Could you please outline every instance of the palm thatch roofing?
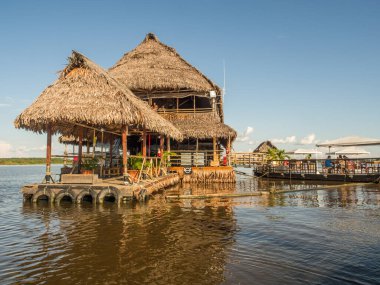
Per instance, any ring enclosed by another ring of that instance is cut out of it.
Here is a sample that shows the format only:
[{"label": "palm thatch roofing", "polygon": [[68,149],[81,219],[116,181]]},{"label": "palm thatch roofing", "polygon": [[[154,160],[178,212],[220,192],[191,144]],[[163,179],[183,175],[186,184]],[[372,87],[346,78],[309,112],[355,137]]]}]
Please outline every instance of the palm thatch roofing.
[{"label": "palm thatch roofing", "polygon": [[127,85],[132,91],[147,91],[151,92],[158,91],[195,91],[207,93],[213,90],[221,95],[221,89],[197,69],[187,62],[177,53],[175,49],[166,45],[159,41],[155,34],[149,33],[141,43],[136,48],[129,52],[124,54],[122,58],[113,66],[109,70],[110,74]]},{"label": "palm thatch roofing", "polygon": [[265,141],[260,144],[253,152],[256,153],[267,153],[269,149],[277,149],[277,147],[272,144],[271,141],[267,140],[269,141]]},{"label": "palm thatch roofing", "polygon": [[232,141],[237,137],[237,133],[234,129],[223,123],[221,121],[220,117],[214,113],[210,114],[210,113],[167,113],[161,115],[168,120],[173,123],[173,125],[179,129],[185,138],[190,138],[207,139],[215,137],[224,139],[228,139],[230,137]]},{"label": "palm thatch roofing", "polygon": [[138,98],[123,84],[115,79],[106,71],[78,52],[73,51],[72,55],[69,57],[67,66],[61,71],[57,80],[43,91],[36,100],[17,117],[14,122],[15,127],[33,131],[38,133],[46,132],[50,123],[53,133],[60,133],[66,135],[78,135],[78,124],[119,131],[123,125],[132,126],[136,128],[144,127],[149,130],[170,136],[175,139],[181,139],[182,135],[174,126],[149,107],[149,105]]}]

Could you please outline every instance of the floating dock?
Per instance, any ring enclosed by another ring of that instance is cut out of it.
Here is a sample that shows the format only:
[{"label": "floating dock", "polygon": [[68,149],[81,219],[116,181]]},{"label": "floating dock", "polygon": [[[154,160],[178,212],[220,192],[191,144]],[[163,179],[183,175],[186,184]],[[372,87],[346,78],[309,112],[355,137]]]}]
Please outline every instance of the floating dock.
[{"label": "floating dock", "polygon": [[21,190],[25,201],[32,201],[34,204],[41,200],[49,201],[51,203],[59,203],[62,201],[69,201],[80,204],[84,201],[100,204],[106,201],[113,202],[119,204],[131,200],[138,200],[142,201],[154,193],[179,183],[181,179],[177,173],[171,173],[166,175],[155,178],[138,183],[130,184],[125,184],[123,178],[103,179],[97,179],[96,174],[92,178],[92,183],[88,182],[92,175],[81,181],[74,183],[75,178],[74,176],[71,183],[46,183],[25,185]]}]

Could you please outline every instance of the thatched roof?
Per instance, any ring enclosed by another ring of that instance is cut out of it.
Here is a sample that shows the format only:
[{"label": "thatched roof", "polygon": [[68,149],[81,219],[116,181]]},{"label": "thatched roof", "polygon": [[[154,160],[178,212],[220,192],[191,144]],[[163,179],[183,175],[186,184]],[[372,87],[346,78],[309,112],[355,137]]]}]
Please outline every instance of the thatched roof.
[{"label": "thatched roof", "polygon": [[258,153],[267,153],[268,151],[268,149],[277,149],[277,147],[273,145],[270,141],[265,141],[261,143],[253,152]]},{"label": "thatched roof", "polygon": [[221,122],[220,117],[215,114],[211,113],[167,113],[165,114],[160,114],[165,118],[174,124],[173,125],[179,129],[185,138],[193,138],[204,139],[216,137],[218,138],[227,139],[229,136],[233,142],[237,135],[236,131],[227,125]]},{"label": "thatched roof", "polygon": [[60,72],[58,80],[44,90],[34,102],[17,117],[14,123],[16,128],[21,128],[41,133],[46,132],[48,124],[51,124],[53,133],[70,134],[77,136],[77,129],[76,124],[90,125],[109,130],[120,130],[122,125],[138,127],[145,127],[149,130],[170,136],[176,139],[181,139],[182,135],[176,128],[153,110],[144,102],[135,96],[126,86],[115,79],[106,71],[84,56],[74,51],[68,60],[68,64],[64,70]]},{"label": "thatched roof", "polygon": [[136,91],[144,90],[149,91],[195,91],[208,93],[213,90],[221,94],[220,88],[198,70],[186,61],[177,53],[175,49],[168,46],[160,42],[154,34],[149,33],[141,43],[134,49],[126,54],[113,66],[109,70],[110,74],[127,85],[131,90]]}]

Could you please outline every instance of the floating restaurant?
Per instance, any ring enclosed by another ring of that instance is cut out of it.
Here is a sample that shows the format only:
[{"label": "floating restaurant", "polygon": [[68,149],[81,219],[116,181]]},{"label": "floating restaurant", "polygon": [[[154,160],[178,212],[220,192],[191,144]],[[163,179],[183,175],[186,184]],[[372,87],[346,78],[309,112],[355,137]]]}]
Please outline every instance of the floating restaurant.
[{"label": "floating restaurant", "polygon": [[[83,55],[74,51],[68,60],[67,66],[61,71],[57,80],[43,91],[35,101],[17,117],[14,123],[15,127],[39,133],[47,133],[46,172],[43,182],[25,186],[22,190],[24,197],[35,202],[42,199],[58,202],[64,199],[79,203],[85,199],[100,203],[108,199],[120,202],[131,199],[145,199],[146,195],[175,184],[180,181],[198,183],[235,183],[235,176],[230,159],[231,145],[236,136],[236,132],[224,123],[223,110],[223,99],[221,89],[178,55],[175,50],[161,43],[154,34],[148,34],[142,43],[130,52],[125,54],[108,72]],[[55,178],[51,171],[52,143],[52,135],[61,135],[59,141],[78,150],[71,153],[66,150],[64,156],[64,166]]]}]

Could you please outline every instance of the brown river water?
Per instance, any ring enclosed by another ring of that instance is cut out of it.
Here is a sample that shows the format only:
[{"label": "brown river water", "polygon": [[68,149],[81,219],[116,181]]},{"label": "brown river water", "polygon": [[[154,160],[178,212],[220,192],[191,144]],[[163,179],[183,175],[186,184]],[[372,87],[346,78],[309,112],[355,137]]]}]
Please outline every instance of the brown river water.
[{"label": "brown river water", "polygon": [[[90,204],[76,205],[65,203],[59,205],[23,203],[19,190],[23,184],[40,181],[44,171],[44,166],[2,166],[0,170],[0,284],[380,284],[380,185],[375,185],[335,187],[331,189],[286,193],[274,196],[180,200],[168,200],[160,193],[145,203],[128,203],[119,207],[111,203],[94,206]],[[324,187],[315,182],[286,182],[255,179],[240,175],[236,186],[193,187],[188,185],[171,189],[166,193],[193,194],[223,192],[249,192],[273,189],[298,189]]]}]

